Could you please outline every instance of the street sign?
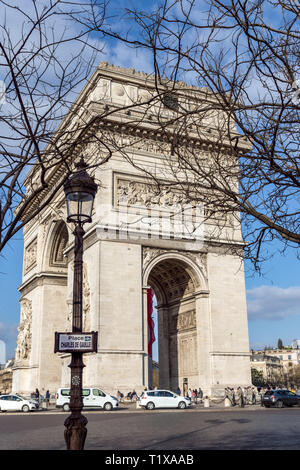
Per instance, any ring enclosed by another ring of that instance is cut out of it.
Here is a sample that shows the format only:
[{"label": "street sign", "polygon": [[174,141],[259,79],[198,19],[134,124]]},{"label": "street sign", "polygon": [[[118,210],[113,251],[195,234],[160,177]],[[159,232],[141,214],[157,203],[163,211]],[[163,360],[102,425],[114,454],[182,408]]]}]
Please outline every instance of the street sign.
[{"label": "street sign", "polygon": [[90,352],[97,352],[98,332],[81,333],[77,333],[55,332],[55,343],[54,352],[64,352],[68,353],[77,352],[85,353]]}]

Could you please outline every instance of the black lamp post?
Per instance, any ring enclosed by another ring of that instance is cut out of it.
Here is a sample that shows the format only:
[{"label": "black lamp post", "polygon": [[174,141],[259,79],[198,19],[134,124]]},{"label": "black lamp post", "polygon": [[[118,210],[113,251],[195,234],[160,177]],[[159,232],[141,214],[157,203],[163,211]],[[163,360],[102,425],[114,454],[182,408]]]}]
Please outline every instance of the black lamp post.
[{"label": "black lamp post", "polygon": [[[82,333],[82,288],[83,272],[82,268],[83,248],[83,237],[84,235],[83,224],[92,221],[92,212],[94,200],[97,190],[97,186],[92,177],[90,177],[86,171],[87,166],[82,156],[80,162],[76,164],[77,171],[68,179],[64,185],[67,207],[67,221],[75,223],[74,237],[75,235],[74,260],[73,306],[72,319],[72,333]],[[87,431],[86,427],[87,419],[81,413],[83,405],[82,396],[82,373],[84,365],[82,358],[83,352],[72,352],[70,368],[71,368],[71,382],[70,405],[71,414],[65,421],[65,439],[68,450],[83,450]]]}]

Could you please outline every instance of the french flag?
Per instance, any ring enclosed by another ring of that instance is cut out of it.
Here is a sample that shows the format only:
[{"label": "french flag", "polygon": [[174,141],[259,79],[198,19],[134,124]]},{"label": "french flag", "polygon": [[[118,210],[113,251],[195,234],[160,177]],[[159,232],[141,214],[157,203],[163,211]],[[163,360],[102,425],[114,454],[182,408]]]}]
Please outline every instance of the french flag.
[{"label": "french flag", "polygon": [[153,309],[153,296],[154,294],[152,289],[151,288],[147,290],[147,308],[148,328],[148,333],[149,331],[148,338],[148,353],[151,358],[152,358],[152,346],[155,340],[154,327],[154,321],[152,317]]}]

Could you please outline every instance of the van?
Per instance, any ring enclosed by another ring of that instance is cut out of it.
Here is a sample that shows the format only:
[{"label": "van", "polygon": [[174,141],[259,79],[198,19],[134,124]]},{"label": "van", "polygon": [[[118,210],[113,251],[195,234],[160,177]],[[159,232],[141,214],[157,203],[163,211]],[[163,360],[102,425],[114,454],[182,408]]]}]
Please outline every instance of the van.
[{"label": "van", "polygon": [[[118,400],[117,398],[105,393],[105,392],[98,388],[94,387],[91,388],[87,387],[82,390],[83,402],[83,408],[101,408],[107,411],[118,408]],[[56,395],[56,408],[62,408],[63,411],[69,411],[70,409],[69,405],[70,399],[70,388],[59,388]]]}]

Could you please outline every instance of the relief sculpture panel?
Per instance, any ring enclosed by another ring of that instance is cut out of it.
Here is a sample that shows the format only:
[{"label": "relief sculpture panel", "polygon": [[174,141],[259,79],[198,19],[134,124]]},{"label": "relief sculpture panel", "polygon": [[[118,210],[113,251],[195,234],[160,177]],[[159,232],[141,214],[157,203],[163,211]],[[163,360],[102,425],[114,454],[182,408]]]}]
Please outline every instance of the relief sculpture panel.
[{"label": "relief sculpture panel", "polygon": [[170,321],[170,332],[173,334],[180,333],[187,330],[195,329],[196,327],[196,313],[195,309],[190,311],[186,312],[176,315],[171,316]]},{"label": "relief sculpture panel", "polygon": [[155,206],[178,209],[184,205],[189,203],[187,197],[183,194],[176,192],[169,187],[164,188],[148,183],[137,181],[132,181],[128,179],[117,178],[116,201],[116,205],[128,205],[148,207]]},{"label": "relief sculpture panel", "polygon": [[37,263],[37,239],[36,239],[28,245],[25,249],[24,262],[24,272],[25,274],[31,270]]},{"label": "relief sculpture panel", "polygon": [[20,361],[29,359],[31,350],[31,341],[32,333],[31,329],[32,319],[32,303],[29,299],[24,299],[20,302],[21,304],[21,319],[20,324],[18,328],[18,333],[16,353],[16,361]]}]

